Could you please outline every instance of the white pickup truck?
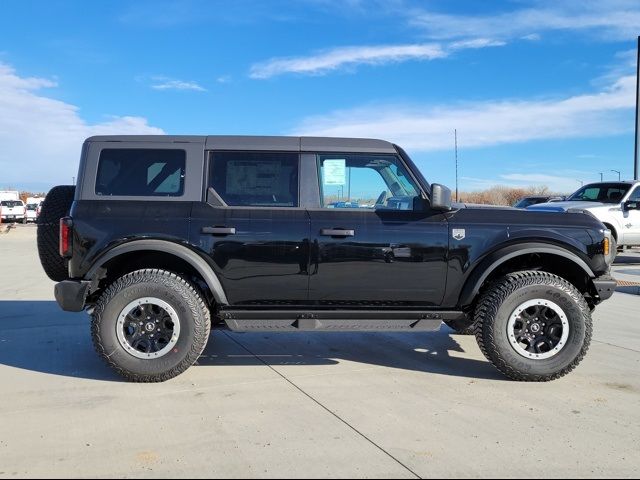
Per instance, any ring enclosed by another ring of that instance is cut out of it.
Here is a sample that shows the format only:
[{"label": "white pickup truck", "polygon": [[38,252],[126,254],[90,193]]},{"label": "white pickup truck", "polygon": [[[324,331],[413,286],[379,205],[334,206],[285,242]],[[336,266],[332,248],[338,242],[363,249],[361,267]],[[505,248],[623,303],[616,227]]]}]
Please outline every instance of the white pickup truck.
[{"label": "white pickup truck", "polygon": [[0,191],[0,217],[2,222],[15,221],[26,223],[26,207],[19,197],[19,192],[15,191]]},{"label": "white pickup truck", "polygon": [[26,215],[26,208],[24,204],[21,200],[2,200],[0,203],[0,215],[3,223],[6,222],[19,222],[26,223],[27,218]]},{"label": "white pickup truck", "polygon": [[621,181],[619,182],[605,182],[589,184],[584,186],[568,197],[566,201],[539,204],[528,207],[527,210],[546,211],[558,211],[581,210],[588,211],[600,220],[612,233],[613,238],[618,247],[640,245],[640,181]]}]

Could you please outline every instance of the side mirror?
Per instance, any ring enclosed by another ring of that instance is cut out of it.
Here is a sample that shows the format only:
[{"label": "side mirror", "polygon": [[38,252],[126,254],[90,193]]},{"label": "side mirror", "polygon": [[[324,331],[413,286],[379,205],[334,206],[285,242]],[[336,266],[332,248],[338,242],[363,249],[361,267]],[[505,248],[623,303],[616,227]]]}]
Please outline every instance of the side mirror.
[{"label": "side mirror", "polygon": [[623,210],[627,211],[632,210],[640,210],[640,202],[636,201],[625,201],[623,205]]},{"label": "side mirror", "polygon": [[445,186],[438,184],[431,184],[431,208],[436,210],[440,210],[447,211],[452,210],[451,190]]}]

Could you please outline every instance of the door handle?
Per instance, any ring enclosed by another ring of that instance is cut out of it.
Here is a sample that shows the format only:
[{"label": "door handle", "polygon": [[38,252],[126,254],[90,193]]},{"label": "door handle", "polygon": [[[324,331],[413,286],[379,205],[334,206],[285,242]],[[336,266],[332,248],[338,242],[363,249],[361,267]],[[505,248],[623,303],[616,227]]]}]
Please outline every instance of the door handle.
[{"label": "door handle", "polygon": [[325,236],[340,237],[351,237],[355,235],[355,230],[351,229],[321,229],[321,235]]},{"label": "door handle", "polygon": [[219,235],[223,236],[224,235],[235,235],[236,231],[235,227],[202,227],[202,233],[204,234]]}]

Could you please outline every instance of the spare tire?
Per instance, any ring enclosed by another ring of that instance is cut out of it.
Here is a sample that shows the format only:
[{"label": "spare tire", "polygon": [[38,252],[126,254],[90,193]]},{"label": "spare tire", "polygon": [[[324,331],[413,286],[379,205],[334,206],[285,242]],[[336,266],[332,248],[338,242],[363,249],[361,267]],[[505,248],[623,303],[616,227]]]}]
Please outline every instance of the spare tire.
[{"label": "spare tire", "polygon": [[60,219],[68,215],[70,209],[75,195],[75,186],[64,185],[52,188],[47,195],[42,205],[40,216],[38,217],[37,240],[38,251],[41,264],[48,277],[52,280],[58,282],[68,279],[68,272],[66,260],[59,255],[59,232],[60,228],[59,223]]}]

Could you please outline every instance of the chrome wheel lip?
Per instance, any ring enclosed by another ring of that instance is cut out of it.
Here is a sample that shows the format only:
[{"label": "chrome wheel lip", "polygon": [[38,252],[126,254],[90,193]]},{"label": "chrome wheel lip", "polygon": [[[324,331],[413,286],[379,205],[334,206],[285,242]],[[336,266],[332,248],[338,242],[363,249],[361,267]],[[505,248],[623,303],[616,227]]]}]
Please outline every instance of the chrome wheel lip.
[{"label": "chrome wheel lip", "polygon": [[[116,334],[119,342],[125,351],[136,358],[145,359],[155,359],[160,358],[168,354],[175,346],[180,334],[180,319],[175,309],[164,300],[154,297],[141,297],[131,302],[123,308],[117,318],[116,327]],[[150,353],[142,352],[134,348],[126,339],[124,330],[126,317],[136,308],[142,305],[154,305],[163,309],[170,317],[173,324],[173,334],[166,346],[159,351]]]},{"label": "chrome wheel lip", "polygon": [[[507,335],[512,348],[521,356],[529,359],[538,360],[542,360],[554,357],[566,346],[570,331],[569,323],[565,312],[559,305],[552,301],[546,299],[536,298],[522,303],[513,311],[509,318],[507,325]],[[532,306],[544,306],[553,310],[560,319],[562,326],[562,332],[560,340],[550,351],[542,353],[534,353],[527,350],[519,343],[515,333],[515,325],[518,320],[521,320],[521,313]]]}]

